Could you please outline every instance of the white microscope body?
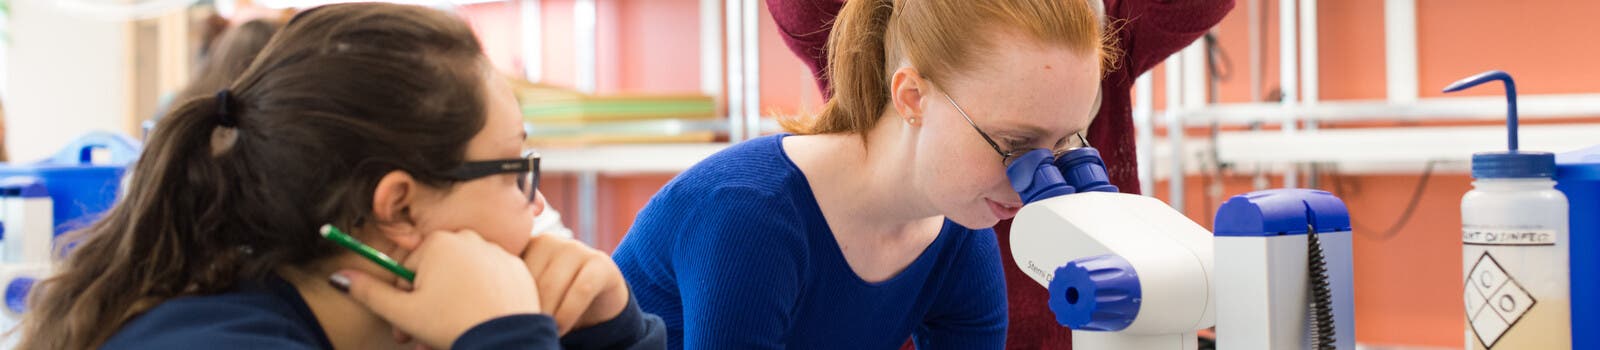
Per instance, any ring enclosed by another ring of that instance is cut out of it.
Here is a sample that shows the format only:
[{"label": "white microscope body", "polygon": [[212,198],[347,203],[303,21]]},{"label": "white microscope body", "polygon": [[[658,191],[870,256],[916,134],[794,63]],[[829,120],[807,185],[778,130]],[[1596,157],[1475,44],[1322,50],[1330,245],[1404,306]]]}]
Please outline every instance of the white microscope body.
[{"label": "white microscope body", "polygon": [[1349,216],[1342,201],[1325,191],[1293,189],[1259,191],[1234,197],[1222,205],[1216,217],[1216,235],[1155,198],[1119,193],[1110,185],[1097,151],[1086,147],[1068,152],[1055,160],[1048,151],[1038,150],[1022,155],[1006,172],[1025,204],[1011,225],[1011,254],[1020,268],[1049,292],[1049,306],[1060,324],[1073,330],[1073,347],[1081,349],[1197,349],[1197,331],[1216,325],[1219,350],[1354,349],[1352,261]]},{"label": "white microscope body", "polygon": [[[1196,331],[1213,326],[1216,315],[1212,283],[1214,271],[1212,233],[1155,198],[1119,193],[1087,192],[1045,199],[1026,205],[1012,222],[1011,249],[1018,265],[1039,284],[1051,289],[1051,306],[1061,320],[1063,311],[1090,303],[1123,303],[1133,307],[1133,315],[1089,315],[1103,318],[1109,325],[1084,324],[1073,331],[1073,347],[1082,349],[1197,349]],[[1139,296],[1118,300],[1123,295],[1107,295],[1092,287],[1063,285],[1055,274],[1072,260],[1113,254],[1124,260],[1133,270],[1089,269],[1090,278],[1132,278],[1139,291]]]}]

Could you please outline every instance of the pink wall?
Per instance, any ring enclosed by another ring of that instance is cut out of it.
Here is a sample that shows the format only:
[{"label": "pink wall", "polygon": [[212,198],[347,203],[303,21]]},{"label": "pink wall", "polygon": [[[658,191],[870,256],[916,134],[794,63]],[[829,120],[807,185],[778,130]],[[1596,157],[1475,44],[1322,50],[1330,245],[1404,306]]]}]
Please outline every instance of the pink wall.
[{"label": "pink wall", "polygon": [[[623,58],[614,71],[619,79],[613,91],[628,92],[683,93],[700,93],[700,57],[699,27],[701,23],[697,0],[616,1],[617,26],[609,26],[611,32],[618,33],[618,43],[608,56]],[[719,23],[721,19],[710,19]]]}]

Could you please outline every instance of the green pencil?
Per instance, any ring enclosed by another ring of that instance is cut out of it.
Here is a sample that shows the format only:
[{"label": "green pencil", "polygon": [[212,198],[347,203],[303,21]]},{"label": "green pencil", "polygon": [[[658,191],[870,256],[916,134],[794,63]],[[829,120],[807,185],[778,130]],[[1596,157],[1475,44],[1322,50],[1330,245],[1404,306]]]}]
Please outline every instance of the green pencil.
[{"label": "green pencil", "polygon": [[415,277],[414,273],[383,253],[360,242],[354,238],[344,233],[337,228],[330,224],[324,224],[319,231],[322,236],[338,244],[355,252],[369,260],[387,269],[400,277],[412,282]]}]

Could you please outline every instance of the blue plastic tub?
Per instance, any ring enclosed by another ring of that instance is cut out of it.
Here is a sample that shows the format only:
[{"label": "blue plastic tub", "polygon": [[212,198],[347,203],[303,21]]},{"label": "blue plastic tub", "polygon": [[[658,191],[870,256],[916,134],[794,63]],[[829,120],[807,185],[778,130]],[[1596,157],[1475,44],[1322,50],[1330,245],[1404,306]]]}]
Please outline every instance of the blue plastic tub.
[{"label": "blue plastic tub", "polygon": [[[123,135],[101,132],[93,132],[78,138],[49,159],[30,164],[0,164],[0,179],[15,176],[32,176],[42,179],[53,202],[54,229],[56,235],[87,226],[110,208],[117,198],[126,169],[138,156],[141,148],[139,142]],[[97,153],[103,155],[101,163],[90,163]]]}]

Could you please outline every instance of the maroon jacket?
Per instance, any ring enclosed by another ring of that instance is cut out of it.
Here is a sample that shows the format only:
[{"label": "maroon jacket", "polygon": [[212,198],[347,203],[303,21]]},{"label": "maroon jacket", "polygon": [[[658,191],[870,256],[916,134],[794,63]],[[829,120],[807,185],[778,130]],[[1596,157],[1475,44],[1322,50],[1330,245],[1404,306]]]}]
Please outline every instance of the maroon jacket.
[{"label": "maroon jacket", "polygon": [[[1117,34],[1117,43],[1123,53],[1116,68],[1102,80],[1103,94],[1101,108],[1086,137],[1101,153],[1107,165],[1111,182],[1127,193],[1140,193],[1131,110],[1131,89],[1136,78],[1195,40],[1222,20],[1234,5],[1234,0],[1104,0],[1107,15],[1113,21],[1126,20]],[[1057,323],[1047,304],[1047,291],[1021,271],[1010,256],[1009,229],[1011,221],[999,222],[994,229],[999,239],[1006,277],[1010,319],[1007,342],[1007,349],[1071,349],[1070,332]],[[827,64],[826,45],[832,22],[843,6],[843,0],[765,0],[788,46],[811,70],[824,97],[830,95],[829,84],[824,73]]]}]

